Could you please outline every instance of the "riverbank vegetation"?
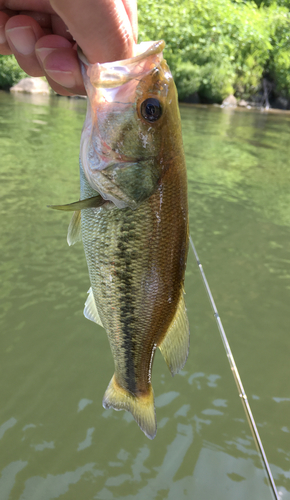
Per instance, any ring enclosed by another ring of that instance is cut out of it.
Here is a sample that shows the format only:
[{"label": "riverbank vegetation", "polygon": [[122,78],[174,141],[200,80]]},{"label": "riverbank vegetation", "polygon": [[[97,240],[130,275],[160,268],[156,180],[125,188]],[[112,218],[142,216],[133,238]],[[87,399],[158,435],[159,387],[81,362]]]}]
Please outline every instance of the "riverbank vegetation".
[{"label": "riverbank vegetation", "polygon": [[[173,73],[181,100],[195,96],[203,102],[220,102],[230,94],[234,94],[237,98],[249,100],[262,100],[266,90],[272,100],[283,99],[286,106],[290,107],[290,0],[255,0],[179,0],[138,0],[139,22],[139,41],[164,39],[166,43],[165,56]],[[13,56],[0,56],[0,88],[9,88],[26,75],[18,66]]]},{"label": "riverbank vegetation", "polygon": [[138,0],[139,18],[139,40],[165,39],[166,43],[165,56],[174,75],[181,100],[196,93],[203,100],[211,102],[221,102],[228,94],[235,94],[238,98],[249,99],[261,91],[263,86],[263,78],[267,83],[267,88],[271,89],[272,97],[283,96],[287,99],[290,95],[290,0],[281,0],[277,2],[270,0],[262,2],[235,0],[181,0],[177,2],[173,0]]},{"label": "riverbank vegetation", "polygon": [[0,89],[8,89],[15,84],[19,82],[20,79],[27,77],[27,74],[23,71],[22,71],[13,55],[8,56],[0,55]]}]

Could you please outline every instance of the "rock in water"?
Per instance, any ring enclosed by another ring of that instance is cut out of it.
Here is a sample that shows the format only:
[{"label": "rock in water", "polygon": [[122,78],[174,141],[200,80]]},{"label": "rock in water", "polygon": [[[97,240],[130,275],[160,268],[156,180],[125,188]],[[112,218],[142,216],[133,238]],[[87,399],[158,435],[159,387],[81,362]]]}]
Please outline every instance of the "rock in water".
[{"label": "rock in water", "polygon": [[35,94],[44,94],[49,95],[50,91],[49,86],[47,82],[41,78],[37,77],[28,77],[21,80],[9,90],[12,92],[21,92]]},{"label": "rock in water", "polygon": [[228,97],[224,99],[222,105],[225,107],[236,107],[237,105],[237,99],[233,96],[235,95],[229,95]]}]

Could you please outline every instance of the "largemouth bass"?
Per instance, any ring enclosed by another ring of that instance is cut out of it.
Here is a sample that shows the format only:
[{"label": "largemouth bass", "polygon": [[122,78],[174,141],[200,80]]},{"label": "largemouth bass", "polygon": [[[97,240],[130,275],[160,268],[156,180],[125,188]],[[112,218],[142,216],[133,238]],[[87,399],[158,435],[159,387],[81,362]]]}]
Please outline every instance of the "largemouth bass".
[{"label": "largemouth bass", "polygon": [[84,55],[80,54],[83,77],[88,96],[88,108],[81,139],[80,166],[81,190],[80,201],[70,207],[76,210],[69,227],[68,242],[72,244],[82,238],[91,282],[91,287],[84,311],[86,317],[104,327],[108,336],[115,366],[115,372],[103,398],[103,407],[130,411],[145,435],[153,440],[156,433],[156,422],[151,374],[155,349],[159,347],[173,375],[182,368],[188,356],[189,328],[185,307],[183,286],[188,246],[188,225],[187,182],[176,88],[170,71],[162,55],[164,41],[143,43],[136,46],[136,53],[131,59],[105,64],[89,64]]}]

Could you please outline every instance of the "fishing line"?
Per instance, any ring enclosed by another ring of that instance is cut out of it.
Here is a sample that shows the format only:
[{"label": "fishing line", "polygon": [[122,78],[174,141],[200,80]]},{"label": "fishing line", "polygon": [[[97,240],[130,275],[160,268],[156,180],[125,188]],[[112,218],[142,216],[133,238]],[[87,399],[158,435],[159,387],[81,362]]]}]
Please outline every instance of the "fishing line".
[{"label": "fishing line", "polygon": [[201,263],[191,237],[190,235],[190,243],[192,248],[201,274],[207,293],[210,302],[213,310],[216,321],[228,359],[238,390],[247,418],[255,443],[263,465],[266,471],[275,500],[279,500],[279,496],[277,490],[271,471],[256,424],[240,377],[232,352],[225,332],[217,309],[209,286]]}]

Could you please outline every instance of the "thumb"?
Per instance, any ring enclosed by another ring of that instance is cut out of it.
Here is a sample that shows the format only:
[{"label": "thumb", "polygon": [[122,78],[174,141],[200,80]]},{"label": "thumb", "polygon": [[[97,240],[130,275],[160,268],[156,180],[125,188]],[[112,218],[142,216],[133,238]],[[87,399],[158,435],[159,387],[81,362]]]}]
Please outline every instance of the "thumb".
[{"label": "thumb", "polygon": [[135,0],[50,0],[51,5],[55,11],[64,21],[73,37],[91,63],[97,62],[101,63],[124,59],[132,56],[134,41],[137,37],[137,9]]}]

